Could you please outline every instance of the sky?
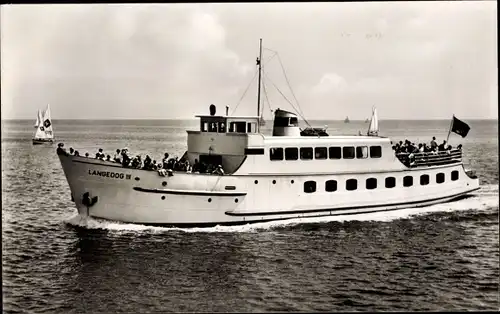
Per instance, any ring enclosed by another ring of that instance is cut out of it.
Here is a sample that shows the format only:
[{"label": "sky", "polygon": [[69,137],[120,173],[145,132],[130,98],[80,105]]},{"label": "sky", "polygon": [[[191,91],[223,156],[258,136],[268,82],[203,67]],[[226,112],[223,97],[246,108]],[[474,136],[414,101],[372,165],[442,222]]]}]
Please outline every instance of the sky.
[{"label": "sky", "polygon": [[379,119],[449,119],[453,115],[465,119],[498,119],[497,1],[424,2],[402,2],[167,4],[87,4],[1,5],[1,119],[35,119],[37,110],[51,104],[52,119],[189,119],[198,114],[209,114],[209,104],[217,105],[217,113],[224,113],[226,104],[233,115],[257,115],[257,97],[256,58],[259,53],[259,38],[263,39],[263,85],[261,96],[264,118],[271,118],[271,109],[299,110],[308,119],[343,120],[347,115],[352,120],[370,118],[373,105],[377,108]]}]

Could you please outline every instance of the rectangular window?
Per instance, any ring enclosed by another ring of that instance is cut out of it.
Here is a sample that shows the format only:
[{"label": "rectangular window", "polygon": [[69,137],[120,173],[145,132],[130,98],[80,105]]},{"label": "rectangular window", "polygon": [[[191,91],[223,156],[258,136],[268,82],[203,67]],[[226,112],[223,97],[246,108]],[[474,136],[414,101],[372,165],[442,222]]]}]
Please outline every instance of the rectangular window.
[{"label": "rectangular window", "polygon": [[246,156],[247,155],[264,155],[264,148],[245,148],[244,152]]},{"label": "rectangular window", "polygon": [[226,124],[223,122],[219,122],[218,125],[218,132],[221,133],[226,133]]},{"label": "rectangular window", "polygon": [[346,182],[346,190],[351,191],[356,190],[357,188],[357,180],[355,179],[348,179]]},{"label": "rectangular window", "polygon": [[201,125],[201,131],[204,132],[208,132],[208,122],[203,121]]},{"label": "rectangular window", "polygon": [[405,176],[403,179],[403,186],[405,187],[409,187],[413,185],[413,177],[411,176]]},{"label": "rectangular window", "polygon": [[312,147],[302,147],[304,148],[300,148],[300,158],[303,160],[309,160],[313,159],[313,151]]},{"label": "rectangular window", "polygon": [[315,147],[315,159],[327,159],[327,148],[325,147]]},{"label": "rectangular window", "polygon": [[370,146],[370,157],[373,158],[381,158],[382,152],[381,146]]},{"label": "rectangular window", "polygon": [[396,184],[396,181],[394,177],[387,177],[385,180],[385,187],[388,188],[394,188]]},{"label": "rectangular window", "polygon": [[285,148],[285,159],[288,160],[298,160],[298,148],[294,147],[288,147],[290,148]]},{"label": "rectangular window", "polygon": [[364,146],[356,147],[356,156],[358,159],[367,158],[368,156],[368,147]]},{"label": "rectangular window", "polygon": [[343,158],[346,159],[351,159],[355,158],[355,151],[354,147],[343,147]]},{"label": "rectangular window", "polygon": [[325,182],[325,191],[329,192],[333,192],[337,190],[337,181],[335,180],[329,180]]},{"label": "rectangular window", "polygon": [[375,178],[368,178],[366,181],[366,189],[372,190],[370,189],[376,189],[377,187],[377,179]]},{"label": "rectangular window", "polygon": [[428,185],[429,183],[429,175],[421,175],[420,178],[420,184],[423,185]]},{"label": "rectangular window", "polygon": [[283,160],[283,148],[270,148],[270,160]]},{"label": "rectangular window", "polygon": [[341,159],[341,147],[329,147],[329,158],[332,159]]},{"label": "rectangular window", "polygon": [[314,181],[308,181],[304,182],[304,192],[307,193],[312,193],[316,191],[316,182]]},{"label": "rectangular window", "polygon": [[440,184],[444,182],[445,180],[445,174],[443,173],[438,173],[436,176],[436,183]]},{"label": "rectangular window", "polygon": [[454,181],[458,180],[459,178],[459,172],[455,170],[456,171],[452,171],[451,174],[451,180]]}]

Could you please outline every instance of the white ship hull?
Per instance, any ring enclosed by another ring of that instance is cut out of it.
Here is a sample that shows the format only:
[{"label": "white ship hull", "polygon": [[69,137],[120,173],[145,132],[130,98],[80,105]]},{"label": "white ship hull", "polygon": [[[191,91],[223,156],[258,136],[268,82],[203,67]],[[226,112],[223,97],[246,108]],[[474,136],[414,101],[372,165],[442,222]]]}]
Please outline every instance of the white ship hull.
[{"label": "white ship hull", "polygon": [[[119,164],[90,158],[60,155],[61,163],[71,190],[72,197],[80,214],[98,218],[131,223],[176,226],[201,226],[241,224],[303,217],[354,214],[425,206],[449,201],[463,197],[479,188],[479,179],[468,177],[461,163],[426,168],[373,173],[339,173],[304,175],[295,174],[273,175],[231,175],[223,176],[174,172],[172,176],[161,176],[155,171],[124,168]],[[386,176],[396,177],[397,185],[393,188],[382,187],[368,191],[363,184],[367,178],[378,178],[380,186]],[[317,180],[318,191],[314,193],[303,193],[304,181]],[[324,181],[334,179],[338,182],[339,188],[336,192],[325,192]],[[355,178],[360,182],[357,191],[348,191],[344,188],[346,180]],[[413,175],[415,183],[412,187],[402,187],[403,176]],[[420,185],[418,179],[422,173],[430,176],[429,185]],[[445,173],[447,180],[442,183],[436,183],[436,173]],[[456,181],[449,180],[451,171],[459,171],[459,177]],[[94,203],[85,205],[85,195],[90,199],[94,198]]]}]

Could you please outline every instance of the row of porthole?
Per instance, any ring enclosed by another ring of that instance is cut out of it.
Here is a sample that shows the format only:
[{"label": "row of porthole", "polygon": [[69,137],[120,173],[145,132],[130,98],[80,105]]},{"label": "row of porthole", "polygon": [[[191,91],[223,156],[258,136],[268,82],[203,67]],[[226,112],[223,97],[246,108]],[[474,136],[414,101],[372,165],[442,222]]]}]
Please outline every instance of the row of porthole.
[{"label": "row of porthole", "polygon": [[[164,200],[167,198],[164,196],[162,196],[161,199]],[[212,202],[212,199],[210,198],[208,198],[208,202]],[[239,203],[237,202],[239,201],[237,197],[235,200],[235,203]]]},{"label": "row of porthole", "polygon": [[[257,184],[258,184],[258,180],[255,180],[254,183]],[[276,184],[276,180],[273,180],[272,183],[275,184]],[[295,183],[294,182],[294,180],[291,180],[291,184]]]}]

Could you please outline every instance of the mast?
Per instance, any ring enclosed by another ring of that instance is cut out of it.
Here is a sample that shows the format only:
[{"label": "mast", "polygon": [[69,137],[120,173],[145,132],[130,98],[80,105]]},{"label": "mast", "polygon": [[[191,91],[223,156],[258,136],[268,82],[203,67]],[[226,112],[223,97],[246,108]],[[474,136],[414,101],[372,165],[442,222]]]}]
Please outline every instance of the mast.
[{"label": "mast", "polygon": [[[262,50],[262,37],[260,40],[260,49],[259,58],[257,58],[257,65],[259,66],[258,84],[258,89],[257,110],[257,115],[259,118],[260,120],[260,103],[261,77],[261,68]],[[258,122],[257,124],[259,124]],[[260,130],[260,127],[259,128]]]}]

